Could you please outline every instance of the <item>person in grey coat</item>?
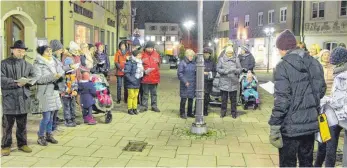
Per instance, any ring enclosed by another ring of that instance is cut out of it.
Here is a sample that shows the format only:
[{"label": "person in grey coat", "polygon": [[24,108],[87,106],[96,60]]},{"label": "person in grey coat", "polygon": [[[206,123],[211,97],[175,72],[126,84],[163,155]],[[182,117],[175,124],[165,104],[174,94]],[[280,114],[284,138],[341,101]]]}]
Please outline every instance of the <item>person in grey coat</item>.
[{"label": "person in grey coat", "polygon": [[35,62],[34,61],[34,66],[38,71],[40,77],[37,81],[38,87],[37,94],[37,98],[39,99],[41,106],[39,112],[42,112],[43,117],[40,123],[38,134],[38,141],[37,139],[38,144],[43,146],[47,146],[47,141],[55,144],[59,143],[53,137],[52,133],[53,117],[55,111],[59,110],[62,106],[60,99],[59,91],[55,89],[54,81],[55,82],[63,77],[64,71],[60,65],[59,60],[52,56],[52,49],[47,46],[41,46],[37,48],[37,52],[41,55],[38,55]]},{"label": "person in grey coat", "polygon": [[10,155],[12,142],[12,129],[16,120],[17,132],[16,130],[17,145],[19,150],[29,153],[33,150],[29,148],[27,144],[27,133],[26,129],[27,121],[27,113],[29,113],[30,107],[30,100],[31,92],[28,84],[19,83],[14,81],[23,78],[30,78],[34,79],[38,76],[34,68],[30,63],[26,62],[23,58],[27,49],[21,40],[15,42],[11,48],[12,54],[7,58],[1,61],[1,74],[2,110],[2,137],[1,152],[2,156],[6,156]]},{"label": "person in grey coat", "polygon": [[[182,61],[180,62],[178,66],[177,75],[180,81],[180,95],[181,99],[180,104],[180,117],[184,119],[186,119],[188,114],[188,117],[194,117],[193,110],[193,102],[195,97],[196,79],[196,64],[194,59],[195,55],[195,51],[189,49],[185,51],[186,58]],[[187,100],[188,98],[188,107],[187,114],[186,115],[185,108]]]},{"label": "person in grey coat", "polygon": [[325,95],[326,89],[326,84],[324,78],[324,74],[322,66],[317,60],[310,56],[303,49],[296,49],[296,40],[294,34],[288,30],[284,30],[278,37],[276,41],[276,45],[282,58],[282,59],[277,65],[274,74],[274,105],[269,123],[270,127],[270,134],[269,139],[271,144],[279,149],[279,167],[297,167],[297,160],[299,160],[299,167],[313,167],[313,154],[315,134],[318,130],[318,116],[320,104],[320,99]]},{"label": "person in grey coat", "polygon": [[251,70],[253,73],[253,70],[255,66],[255,61],[254,57],[246,46],[241,46],[241,54],[239,56],[240,63],[242,68],[246,70],[246,71]]},{"label": "person in grey coat", "polygon": [[219,83],[219,88],[221,92],[222,101],[220,118],[221,117],[222,118],[226,116],[228,97],[228,95],[231,101],[231,113],[233,118],[237,117],[236,105],[237,107],[237,91],[239,84],[238,76],[240,73],[242,69],[238,58],[235,56],[233,47],[230,46],[225,49],[225,55],[220,58],[219,58],[216,69],[220,76]]}]

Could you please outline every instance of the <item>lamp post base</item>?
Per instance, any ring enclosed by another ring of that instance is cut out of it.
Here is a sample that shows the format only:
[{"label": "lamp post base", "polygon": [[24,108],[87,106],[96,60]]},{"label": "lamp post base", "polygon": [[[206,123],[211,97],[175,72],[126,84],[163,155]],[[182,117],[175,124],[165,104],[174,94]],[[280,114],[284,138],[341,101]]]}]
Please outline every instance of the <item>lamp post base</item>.
[{"label": "lamp post base", "polygon": [[191,132],[191,133],[199,135],[206,134],[207,132],[207,127],[206,123],[202,124],[192,123]]}]

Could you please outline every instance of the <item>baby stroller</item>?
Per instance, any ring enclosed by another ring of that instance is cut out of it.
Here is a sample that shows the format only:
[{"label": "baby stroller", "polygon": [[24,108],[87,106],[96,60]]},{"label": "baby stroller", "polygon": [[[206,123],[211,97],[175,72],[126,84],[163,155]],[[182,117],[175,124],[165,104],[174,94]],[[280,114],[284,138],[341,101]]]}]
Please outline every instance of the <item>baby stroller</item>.
[{"label": "baby stroller", "polygon": [[[250,94],[247,101],[245,98],[244,93],[247,88],[248,87],[243,87],[243,81],[246,80],[247,80],[247,71],[243,70],[241,74],[240,75],[239,81],[240,85],[240,96],[239,94],[241,104],[242,104],[244,110],[247,110],[249,106],[252,106],[254,111],[255,110],[258,108],[258,104],[256,103],[256,99],[253,94]],[[254,79],[257,85],[258,85],[258,81],[256,77],[256,76],[253,75],[253,79]],[[252,87],[256,92],[257,90],[257,86],[253,87]]]},{"label": "baby stroller", "polygon": [[110,91],[109,84],[106,77],[104,75],[105,72],[103,71],[104,69],[99,67],[103,67],[104,66],[100,66],[100,63],[95,66],[95,67],[91,69],[92,77],[91,77],[95,87],[97,91],[97,95],[95,98],[95,104],[93,107],[93,111],[95,111],[95,114],[101,113],[105,113],[105,123],[110,123],[112,120],[112,115],[111,111],[113,108],[114,104]]}]

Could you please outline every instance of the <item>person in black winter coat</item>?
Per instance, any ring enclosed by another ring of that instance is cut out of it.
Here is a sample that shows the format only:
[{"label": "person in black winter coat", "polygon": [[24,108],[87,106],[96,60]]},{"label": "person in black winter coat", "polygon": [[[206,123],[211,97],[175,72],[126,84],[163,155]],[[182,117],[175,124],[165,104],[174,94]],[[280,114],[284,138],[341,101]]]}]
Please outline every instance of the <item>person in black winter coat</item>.
[{"label": "person in black winter coat", "polygon": [[205,81],[204,88],[205,93],[204,96],[204,110],[203,112],[204,116],[208,116],[208,107],[210,100],[210,94],[212,93],[213,81],[214,78],[216,74],[216,64],[213,60],[211,56],[212,52],[212,49],[206,47],[203,51],[204,53],[204,62],[205,66],[204,73],[204,83]]},{"label": "person in black winter coat", "polygon": [[241,46],[241,54],[239,56],[240,63],[242,68],[246,70],[246,71],[251,70],[253,73],[253,70],[255,66],[255,61],[254,57],[246,46]]},{"label": "person in black winter coat", "polygon": [[271,117],[269,121],[270,129],[270,143],[279,149],[279,167],[296,167],[298,157],[300,167],[312,167],[313,159],[314,139],[314,135],[318,130],[318,122],[317,118],[319,113],[320,99],[325,95],[326,87],[323,69],[320,63],[314,58],[309,56],[304,50],[296,48],[296,39],[292,32],[286,30],[281,33],[277,39],[276,44],[282,59],[277,65],[274,74],[275,89],[274,96],[275,99]]}]

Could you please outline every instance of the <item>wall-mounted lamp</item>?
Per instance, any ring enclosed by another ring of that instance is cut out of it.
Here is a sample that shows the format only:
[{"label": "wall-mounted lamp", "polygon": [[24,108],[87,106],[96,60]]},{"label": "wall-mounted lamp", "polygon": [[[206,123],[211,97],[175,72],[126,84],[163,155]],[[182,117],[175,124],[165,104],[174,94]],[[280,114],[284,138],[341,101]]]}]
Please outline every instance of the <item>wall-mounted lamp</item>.
[{"label": "wall-mounted lamp", "polygon": [[48,17],[44,18],[45,21],[48,20],[52,19],[54,22],[56,18],[56,16],[52,16],[54,17]]}]

